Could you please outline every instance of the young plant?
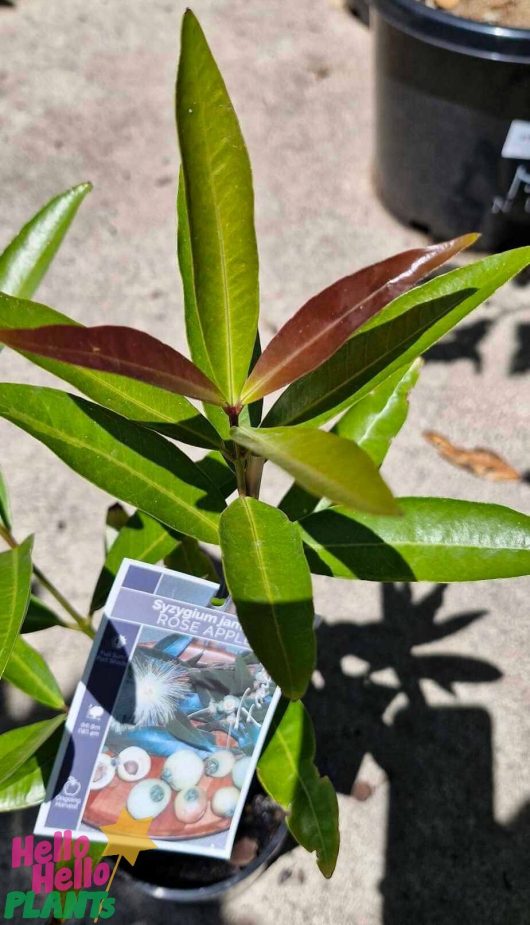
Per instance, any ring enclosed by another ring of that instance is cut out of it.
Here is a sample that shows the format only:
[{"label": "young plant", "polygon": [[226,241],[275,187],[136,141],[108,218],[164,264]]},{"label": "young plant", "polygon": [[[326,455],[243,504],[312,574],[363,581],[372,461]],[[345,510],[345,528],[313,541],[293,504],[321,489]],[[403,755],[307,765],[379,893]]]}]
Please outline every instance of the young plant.
[{"label": "young plant", "polygon": [[[212,565],[198,541],[220,544],[225,580],[244,630],[257,655],[283,691],[284,701],[257,771],[264,788],[286,809],[292,835],[316,857],[325,877],[333,874],[339,845],[337,800],[329,779],[320,777],[314,763],[315,743],[310,719],[301,702],[316,663],[311,573],[388,582],[415,581],[451,582],[515,576],[530,573],[530,518],[501,506],[440,498],[395,498],[378,471],[390,444],[406,418],[408,393],[418,377],[420,355],[511,277],[530,264],[530,246],[487,258],[414,286],[475,240],[474,235],[401,253],[336,282],[304,304],[261,352],[258,331],[258,259],[254,226],[251,169],[242,134],[222,77],[194,14],[184,14],[175,110],[182,161],[178,199],[178,254],[184,289],[185,317],[191,360],[148,334],[124,326],[84,327],[52,309],[29,300],[29,284],[0,294],[0,341],[71,384],[91,401],[54,389],[9,383],[0,384],[0,415],[35,436],[79,474],[137,509],[129,519],[120,506],[110,509],[108,522],[119,529],[95,588],[88,618],[77,613],[65,602],[74,627],[92,633],[92,613],[101,607],[122,558],[129,556],[212,577]],[[4,501],[1,533],[13,549],[0,556],[1,666],[32,664],[22,639],[31,578],[30,540],[18,546],[11,532]],[[41,749],[62,717],[0,736],[0,806],[24,805],[42,798]],[[292,486],[276,508],[258,500],[265,461],[278,465],[293,477]],[[34,281],[40,273],[31,234],[22,233],[6,261],[26,263],[26,278]],[[193,463],[176,441],[208,451],[201,461]],[[50,706],[62,707],[51,677],[44,680]],[[262,420],[262,398],[283,389]],[[6,677],[21,683],[14,669]]]}]

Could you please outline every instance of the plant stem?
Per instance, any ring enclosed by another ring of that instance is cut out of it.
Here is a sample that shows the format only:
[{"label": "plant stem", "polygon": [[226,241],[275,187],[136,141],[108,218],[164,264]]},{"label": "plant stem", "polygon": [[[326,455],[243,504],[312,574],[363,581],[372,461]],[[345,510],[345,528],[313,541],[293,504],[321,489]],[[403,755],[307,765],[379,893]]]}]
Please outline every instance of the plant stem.
[{"label": "plant stem", "polygon": [[[73,627],[61,620],[61,624],[69,629],[78,628],[92,639],[95,635],[90,619],[81,615],[70,603],[59,590],[38,567],[34,562],[33,565],[33,572],[35,576],[42,585],[55,599],[61,606],[74,620],[78,627]],[[16,549],[19,544],[10,532],[0,524],[0,535],[11,549]]]},{"label": "plant stem", "polygon": [[246,496],[246,484],[245,465],[245,461],[241,454],[239,449],[236,444],[235,450],[236,452],[236,457],[234,461],[237,487],[240,497]]},{"label": "plant stem", "polygon": [[[235,469],[237,487],[240,497],[245,497],[247,493],[246,470],[246,462],[245,455],[242,451],[241,447],[236,443],[234,443],[234,449],[235,455],[233,460]],[[237,427],[239,418],[239,409],[234,407],[228,407],[224,409],[228,415],[230,427]]]},{"label": "plant stem", "polygon": [[258,500],[260,491],[262,477],[265,459],[261,457],[250,455],[248,459],[246,473],[246,483],[248,495]]},{"label": "plant stem", "polygon": [[19,545],[6,528],[5,529],[1,523],[0,525],[0,536],[4,539],[8,546],[9,546],[13,549]]},{"label": "plant stem", "polygon": [[59,590],[34,563],[33,570],[36,577],[42,585],[56,600],[63,608],[75,621],[83,632],[91,638],[94,638],[95,633],[91,625],[90,619],[81,615],[70,603]]},{"label": "plant stem", "polygon": [[[234,465],[238,492],[240,497],[250,497],[258,499],[261,485],[262,474],[265,461],[262,457],[255,456],[243,449],[235,442],[233,443],[234,455],[230,456]],[[240,406],[229,406],[224,409],[229,419],[230,427],[238,427]]]}]

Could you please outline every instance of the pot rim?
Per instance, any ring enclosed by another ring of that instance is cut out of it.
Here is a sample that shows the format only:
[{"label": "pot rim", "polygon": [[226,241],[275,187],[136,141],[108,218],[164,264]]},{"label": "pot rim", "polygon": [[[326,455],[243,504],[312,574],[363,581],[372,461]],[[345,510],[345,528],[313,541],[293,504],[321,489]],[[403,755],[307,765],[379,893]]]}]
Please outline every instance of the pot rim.
[{"label": "pot rim", "polygon": [[172,888],[161,886],[136,878],[133,873],[126,872],[125,876],[131,881],[143,892],[156,899],[189,905],[212,902],[220,898],[228,891],[240,886],[246,880],[254,879],[277,857],[288,836],[288,830],[285,822],[282,821],[264,848],[249,865],[238,870],[232,875],[218,882],[201,887],[189,888]]},{"label": "pot rim", "polygon": [[443,10],[429,8],[418,0],[371,0],[371,6],[392,25],[418,39],[443,48],[460,53],[501,62],[530,64],[530,28],[519,28],[504,26],[497,26],[457,16]]}]

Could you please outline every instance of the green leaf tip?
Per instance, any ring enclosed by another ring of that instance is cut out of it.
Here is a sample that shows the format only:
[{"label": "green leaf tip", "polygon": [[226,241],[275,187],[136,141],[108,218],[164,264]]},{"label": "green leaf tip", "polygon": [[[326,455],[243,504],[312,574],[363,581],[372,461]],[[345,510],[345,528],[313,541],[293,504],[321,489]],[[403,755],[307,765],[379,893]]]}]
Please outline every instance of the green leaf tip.
[{"label": "green leaf tip", "polygon": [[[180,204],[180,249],[186,256],[183,278],[186,291],[186,324],[189,336],[190,328],[199,327],[202,341],[202,369],[213,370],[215,381],[228,405],[236,405],[244,382],[247,377],[255,344],[259,307],[258,255],[254,223],[254,201],[250,161],[238,120],[223,78],[196,17],[189,11],[184,17],[176,89],[176,120],[182,163],[187,217],[184,223],[184,203]],[[192,310],[194,318],[187,317]]]},{"label": "green leaf tip", "polygon": [[30,299],[44,276],[57,252],[80,205],[92,187],[91,183],[85,182],[54,197],[40,209],[36,215],[26,223],[0,256],[0,291],[22,298]]},{"label": "green leaf tip", "polygon": [[258,777],[264,788],[282,807],[287,813],[287,825],[297,842],[310,852],[316,852],[318,867],[327,880],[332,876],[336,865],[340,844],[337,796],[328,777],[321,777],[314,763],[315,753],[315,737],[310,717],[302,703],[298,701],[289,703],[282,715],[277,714],[273,722],[272,732],[258,763]]}]

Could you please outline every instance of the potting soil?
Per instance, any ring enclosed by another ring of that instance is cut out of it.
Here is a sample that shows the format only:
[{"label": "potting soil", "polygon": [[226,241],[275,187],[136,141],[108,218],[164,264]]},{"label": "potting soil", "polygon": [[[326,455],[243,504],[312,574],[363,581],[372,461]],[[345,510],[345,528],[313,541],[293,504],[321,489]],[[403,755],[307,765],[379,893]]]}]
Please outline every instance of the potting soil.
[{"label": "potting soil", "polygon": [[419,0],[431,8],[442,9],[457,16],[487,23],[497,26],[506,26],[516,28],[530,28],[530,0]]}]

